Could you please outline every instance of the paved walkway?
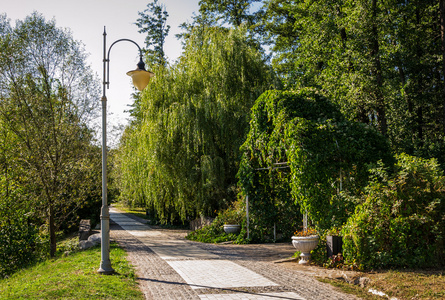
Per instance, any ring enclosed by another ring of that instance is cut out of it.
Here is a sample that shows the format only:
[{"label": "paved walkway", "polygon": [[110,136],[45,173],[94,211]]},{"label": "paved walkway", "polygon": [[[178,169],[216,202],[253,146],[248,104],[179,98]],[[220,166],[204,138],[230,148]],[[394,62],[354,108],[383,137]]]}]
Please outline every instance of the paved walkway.
[{"label": "paved walkway", "polygon": [[128,259],[135,267],[141,289],[147,299],[299,299],[357,299],[354,297],[337,292],[330,286],[319,282],[309,276],[283,268],[267,260],[268,252],[267,248],[263,254],[258,256],[246,255],[246,251],[241,248],[197,243],[188,241],[173,233],[163,230],[157,230],[148,226],[135,217],[120,213],[112,207],[109,213],[112,221],[111,228],[111,236],[128,251]]}]

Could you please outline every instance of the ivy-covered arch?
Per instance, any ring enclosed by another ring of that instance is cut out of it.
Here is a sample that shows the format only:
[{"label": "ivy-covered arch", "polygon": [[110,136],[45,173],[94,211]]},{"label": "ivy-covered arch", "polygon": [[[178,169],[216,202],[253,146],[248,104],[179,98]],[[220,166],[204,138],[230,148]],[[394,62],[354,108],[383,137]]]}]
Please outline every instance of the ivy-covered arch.
[{"label": "ivy-covered arch", "polygon": [[[388,163],[391,159],[388,143],[385,138],[372,128],[366,125],[346,120],[337,107],[315,90],[311,89],[302,89],[294,91],[269,91],[262,94],[257,100],[251,112],[250,129],[246,142],[242,145],[243,156],[238,175],[243,195],[249,195],[253,235],[255,240],[255,229],[271,228],[277,220],[288,219],[283,225],[294,227],[278,229],[288,235],[301,224],[301,212],[306,211],[313,223],[321,229],[325,229],[343,224],[357,203],[348,203],[342,195],[346,193],[358,194],[366,184],[368,177],[368,166],[382,159]],[[281,215],[277,207],[289,207],[291,211],[284,209],[285,214]]]}]

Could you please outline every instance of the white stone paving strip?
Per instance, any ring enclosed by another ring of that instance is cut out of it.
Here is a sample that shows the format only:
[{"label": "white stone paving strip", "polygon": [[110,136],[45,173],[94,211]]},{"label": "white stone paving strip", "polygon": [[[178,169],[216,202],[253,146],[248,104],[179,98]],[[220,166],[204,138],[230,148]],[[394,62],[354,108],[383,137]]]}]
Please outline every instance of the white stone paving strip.
[{"label": "white stone paving strip", "polygon": [[190,285],[192,289],[207,288],[223,288],[244,287],[277,286],[277,284],[256,273],[236,264],[234,262],[226,260],[184,260],[182,261],[167,261],[168,264],[179,274],[183,277],[186,282]]},{"label": "white stone paving strip", "polygon": [[143,224],[121,214],[113,213],[114,212],[113,208],[110,208],[110,216],[112,220],[147,246],[163,259],[165,260],[176,259],[174,260],[183,259],[219,259],[219,256],[211,253],[200,248],[185,241],[170,238],[166,235],[158,231],[149,228],[147,225]]},{"label": "white stone paving strip", "polygon": [[279,292],[281,293],[248,294],[244,293],[226,294],[213,294],[199,295],[200,299],[203,300],[258,300],[266,299],[270,300],[272,299],[279,300],[291,299],[300,300],[305,300],[305,299],[292,292]]},{"label": "white stone paving strip", "polygon": [[[219,256],[211,253],[185,241],[172,239],[161,232],[151,229],[146,225],[136,221],[110,208],[110,216],[112,220],[151,249],[168,263],[190,286],[193,290],[217,288],[216,289],[252,287],[279,286],[276,283],[248,269],[228,260],[221,260]],[[253,299],[290,299],[305,300],[297,294],[292,292],[276,292],[274,293],[263,293],[259,294],[247,293],[237,293],[209,294],[199,295],[200,299],[244,299],[248,300]]]}]

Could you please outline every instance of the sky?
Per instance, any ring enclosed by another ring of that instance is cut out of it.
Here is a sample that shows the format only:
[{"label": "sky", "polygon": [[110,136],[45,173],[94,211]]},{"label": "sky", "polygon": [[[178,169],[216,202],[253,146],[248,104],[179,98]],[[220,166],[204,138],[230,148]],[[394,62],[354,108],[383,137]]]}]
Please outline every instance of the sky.
[{"label": "sky", "polygon": [[[107,50],[114,41],[123,38],[130,39],[136,42],[140,47],[144,47],[144,35],[139,33],[135,23],[138,17],[138,12],[146,9],[151,0],[0,0],[0,14],[6,13],[13,26],[16,20],[22,20],[34,11],[43,14],[47,20],[54,18],[58,27],[69,28],[75,40],[82,41],[85,47],[85,51],[90,54],[87,62],[98,75],[102,83],[103,71],[103,34],[105,25],[107,34]],[[110,85],[106,93],[108,101],[108,132],[112,131],[113,127],[127,124],[128,113],[123,112],[129,109],[128,105],[132,103],[131,96],[133,90],[130,77],[126,76],[127,71],[134,70],[139,59],[137,46],[129,42],[120,42],[113,46],[110,52]],[[173,62],[181,53],[181,44],[174,35],[182,31],[177,27],[185,21],[191,22],[194,13],[198,14],[198,0],[159,0],[159,3],[164,4],[169,16],[167,23],[171,26],[169,36],[167,37],[164,50],[168,59]]]}]

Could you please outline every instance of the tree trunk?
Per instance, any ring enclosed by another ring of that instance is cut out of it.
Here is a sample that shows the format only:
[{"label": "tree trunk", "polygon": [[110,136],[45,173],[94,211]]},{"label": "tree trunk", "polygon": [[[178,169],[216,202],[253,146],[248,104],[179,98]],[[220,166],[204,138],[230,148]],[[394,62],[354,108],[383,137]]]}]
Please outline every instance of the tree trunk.
[{"label": "tree trunk", "polygon": [[51,203],[49,206],[49,216],[48,220],[50,240],[50,257],[55,257],[56,249],[56,237],[55,228],[54,211],[53,206]]},{"label": "tree trunk", "polygon": [[386,112],[383,94],[382,92],[383,84],[382,71],[380,57],[379,49],[377,15],[377,0],[372,0],[372,14],[371,45],[371,58],[373,61],[373,73],[375,77],[375,82],[376,112],[378,120],[378,126],[381,133],[386,136],[387,134],[387,127]]},{"label": "tree trunk", "polygon": [[[442,70],[442,76],[445,76],[445,0],[439,0],[440,14],[440,30],[441,38]],[[445,134],[445,82],[442,82],[443,88],[442,94],[443,112],[443,118],[442,122],[443,126],[443,131]]]},{"label": "tree trunk", "polygon": [[417,121],[418,119],[417,126],[418,140],[419,140],[421,147],[423,144],[423,140],[424,136],[423,131],[423,111],[422,106],[419,106],[417,109]]},{"label": "tree trunk", "polygon": [[[421,64],[422,58],[424,54],[423,52],[422,43],[421,37],[418,37],[416,41],[416,53],[418,65],[416,77],[417,85],[416,103],[418,106],[416,111],[417,139],[419,141],[419,145],[423,147],[423,125],[424,121],[423,110],[423,92],[424,94],[423,80],[422,76],[425,71]],[[419,7],[417,5],[416,10],[416,25],[421,27],[421,16]]]}]

